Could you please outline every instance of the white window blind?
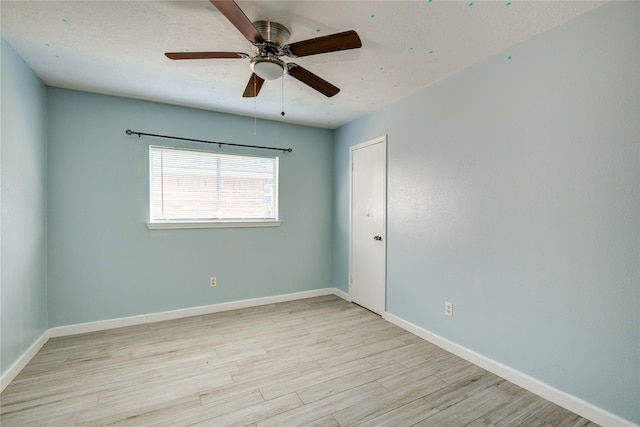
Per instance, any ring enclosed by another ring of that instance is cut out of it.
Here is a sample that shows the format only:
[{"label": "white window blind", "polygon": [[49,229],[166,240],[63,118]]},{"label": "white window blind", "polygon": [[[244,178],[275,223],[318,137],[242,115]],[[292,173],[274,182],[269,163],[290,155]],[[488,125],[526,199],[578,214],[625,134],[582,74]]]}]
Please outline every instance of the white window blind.
[{"label": "white window blind", "polygon": [[183,222],[205,222],[276,221],[278,217],[278,157],[256,157],[205,152],[154,146],[149,146],[150,170],[150,223]]}]

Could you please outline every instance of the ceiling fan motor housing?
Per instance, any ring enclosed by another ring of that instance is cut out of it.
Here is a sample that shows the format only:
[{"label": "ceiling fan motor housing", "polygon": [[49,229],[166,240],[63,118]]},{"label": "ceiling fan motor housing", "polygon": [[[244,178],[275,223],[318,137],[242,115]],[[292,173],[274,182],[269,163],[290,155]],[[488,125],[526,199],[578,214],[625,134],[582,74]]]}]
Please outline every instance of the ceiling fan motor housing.
[{"label": "ceiling fan motor housing", "polygon": [[276,22],[268,21],[255,21],[253,24],[263,37],[267,45],[276,48],[276,52],[269,52],[272,53],[277,53],[282,54],[281,49],[289,40],[290,36],[290,31],[285,27],[283,25]]}]

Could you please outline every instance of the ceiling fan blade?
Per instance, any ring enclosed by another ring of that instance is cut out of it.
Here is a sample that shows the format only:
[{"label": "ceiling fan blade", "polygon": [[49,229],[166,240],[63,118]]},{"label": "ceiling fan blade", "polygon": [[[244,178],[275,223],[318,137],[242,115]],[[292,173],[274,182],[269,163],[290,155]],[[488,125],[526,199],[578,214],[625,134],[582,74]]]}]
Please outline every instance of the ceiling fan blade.
[{"label": "ceiling fan blade", "polygon": [[168,52],[164,54],[170,59],[176,60],[191,59],[236,59],[247,58],[249,55],[243,53],[231,52]]},{"label": "ceiling fan blade", "polygon": [[262,78],[253,73],[247,85],[243,94],[243,97],[255,97],[258,95],[261,88],[264,82]]},{"label": "ceiling fan blade", "polygon": [[304,56],[350,49],[360,48],[362,44],[358,34],[353,30],[343,32],[334,34],[293,43],[288,45],[284,46],[283,50],[287,56],[294,57],[300,57]]},{"label": "ceiling fan blade", "polygon": [[323,79],[313,73],[294,63],[288,63],[287,66],[289,75],[304,83],[328,97],[332,97],[338,93],[340,89]]},{"label": "ceiling fan blade", "polygon": [[252,43],[264,43],[264,39],[260,33],[253,24],[236,3],[232,0],[209,0],[243,35],[246,39]]}]

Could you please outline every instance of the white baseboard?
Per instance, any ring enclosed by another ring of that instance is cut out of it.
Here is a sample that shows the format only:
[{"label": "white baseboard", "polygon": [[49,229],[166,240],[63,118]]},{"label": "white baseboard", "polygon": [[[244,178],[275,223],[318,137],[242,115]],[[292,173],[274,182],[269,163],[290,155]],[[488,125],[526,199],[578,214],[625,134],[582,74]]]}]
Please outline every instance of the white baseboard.
[{"label": "white baseboard", "polygon": [[29,362],[38,352],[50,338],[49,330],[46,330],[41,336],[37,338],[25,352],[0,376],[0,393],[5,389]]},{"label": "white baseboard", "polygon": [[350,295],[346,292],[342,291],[342,290],[337,288],[333,288],[333,294],[337,296],[348,302],[352,302],[351,301]]},{"label": "white baseboard", "polygon": [[475,352],[418,326],[390,313],[386,312],[383,316],[384,319],[419,337],[436,345],[441,348],[499,376],[535,394],[600,425],[610,427],[637,427],[639,426],[605,410],[546,384],[530,376],[501,363]]},{"label": "white baseboard", "polygon": [[51,337],[58,337],[98,331],[157,322],[233,310],[303,299],[334,294],[334,288],[325,288],[315,290],[251,299],[194,307],[114,319],[55,327],[50,329]]}]

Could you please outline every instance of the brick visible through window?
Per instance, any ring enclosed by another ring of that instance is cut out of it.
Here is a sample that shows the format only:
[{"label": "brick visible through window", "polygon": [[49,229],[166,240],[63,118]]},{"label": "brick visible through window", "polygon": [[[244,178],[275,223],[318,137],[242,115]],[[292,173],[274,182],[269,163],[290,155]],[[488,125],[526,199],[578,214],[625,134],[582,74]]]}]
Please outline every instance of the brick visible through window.
[{"label": "brick visible through window", "polygon": [[278,220],[278,157],[258,157],[224,154],[209,152],[149,146],[150,172],[150,222],[188,221]]}]

